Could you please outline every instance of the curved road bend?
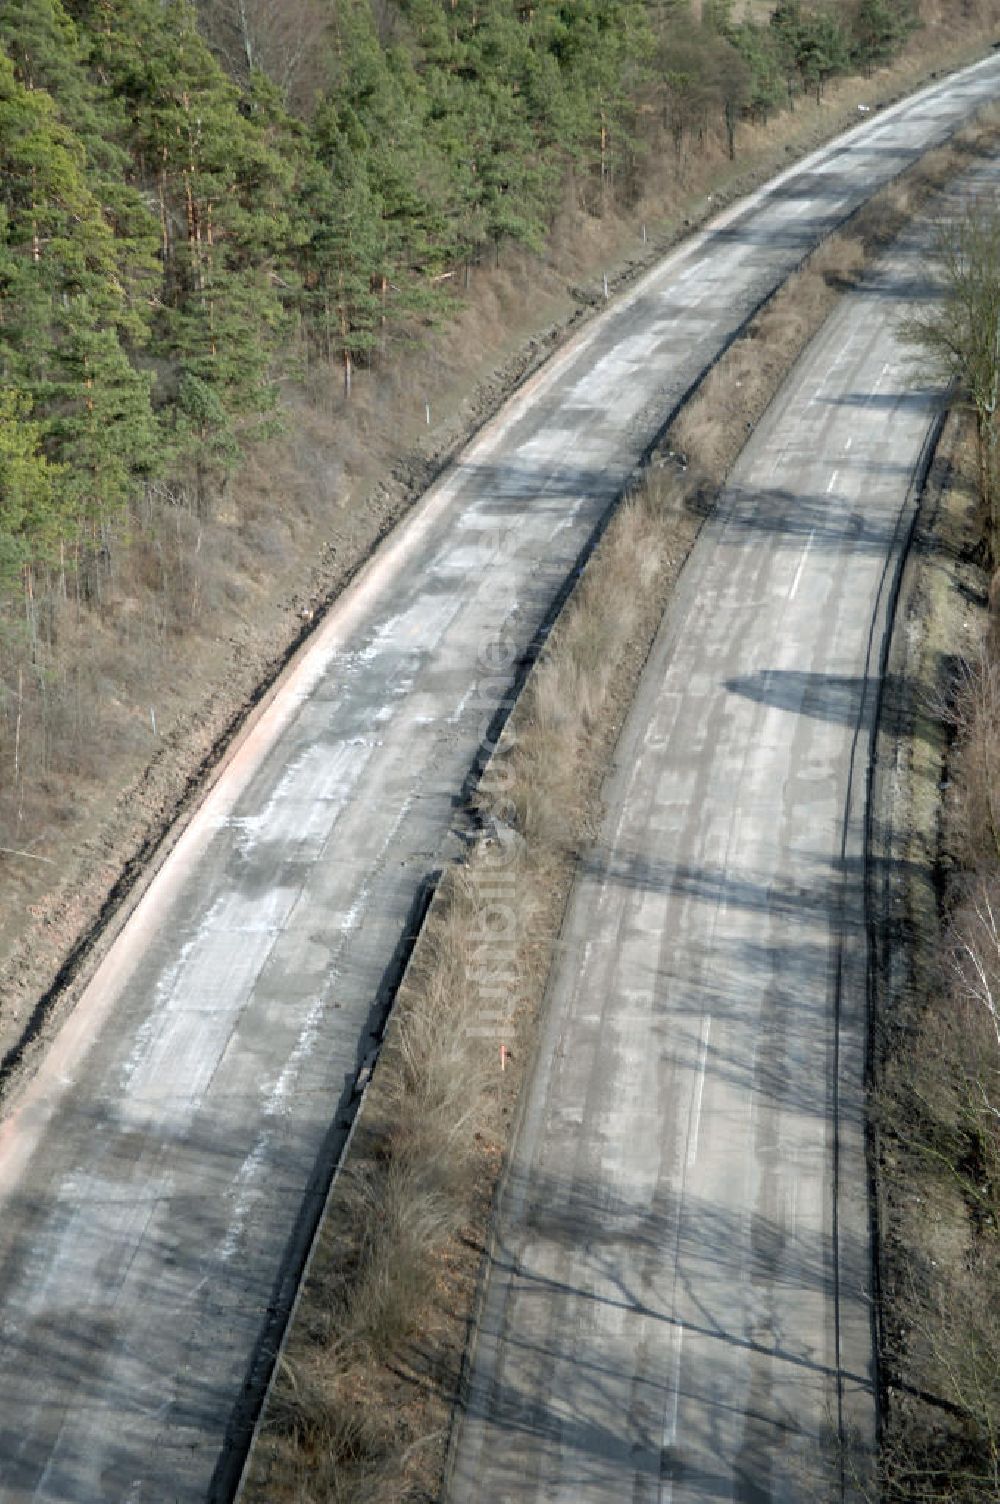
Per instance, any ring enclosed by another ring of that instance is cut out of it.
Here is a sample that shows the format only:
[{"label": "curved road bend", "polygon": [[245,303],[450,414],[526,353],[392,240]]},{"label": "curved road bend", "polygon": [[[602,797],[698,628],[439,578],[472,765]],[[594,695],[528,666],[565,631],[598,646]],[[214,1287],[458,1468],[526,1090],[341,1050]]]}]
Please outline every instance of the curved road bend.
[{"label": "curved road bend", "polygon": [[[0,1134],[0,1500],[192,1502],[228,1493],[233,1419],[253,1355],[288,1298],[289,1248],[343,1138],[343,1115],[387,972],[425,878],[440,859],[466,772],[505,684],[483,668],[478,655],[501,640],[515,656],[528,646],[595,525],[673,404],[755,304],[843,212],[998,92],[1000,61],[992,59],[890,111],[802,164],[677,251],[559,353],[466,451],[333,611],[180,840]],[[785,1030],[782,994],[774,993],[772,1029]],[[710,883],[719,851],[691,884]],[[758,1228],[766,1243],[773,1214],[761,1210]],[[829,555],[820,527],[816,557]]]},{"label": "curved road bend", "polygon": [[869,1233],[863,1132],[866,986],[863,880],[866,773],[891,589],[912,514],[911,484],[934,419],[936,393],[915,389],[893,326],[920,288],[927,233],[905,239],[863,289],[844,300],[797,366],[739,461],[728,492],[696,544],[649,661],[604,793],[609,813],[594,854],[574,889],[539,1055],[504,1203],[450,1495],[455,1504],[668,1504],[793,1504],[850,1497],[859,1460],[844,1462],[837,1435],[864,1452],[873,1427]]}]

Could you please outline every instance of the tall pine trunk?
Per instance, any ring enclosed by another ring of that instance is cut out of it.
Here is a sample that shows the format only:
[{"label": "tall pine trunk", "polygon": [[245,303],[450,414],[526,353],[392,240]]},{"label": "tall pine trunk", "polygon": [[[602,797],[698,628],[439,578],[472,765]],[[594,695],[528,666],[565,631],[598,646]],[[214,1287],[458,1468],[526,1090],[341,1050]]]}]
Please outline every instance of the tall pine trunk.
[{"label": "tall pine trunk", "polygon": [[341,343],[344,377],[344,397],[349,399],[351,395],[353,367],[351,353],[349,345],[349,326],[345,301],[343,272],[339,274],[339,282],[340,301],[339,308]]},{"label": "tall pine trunk", "polygon": [[602,215],[605,209],[608,174],[608,130],[605,112],[602,103],[600,117],[600,202]]}]

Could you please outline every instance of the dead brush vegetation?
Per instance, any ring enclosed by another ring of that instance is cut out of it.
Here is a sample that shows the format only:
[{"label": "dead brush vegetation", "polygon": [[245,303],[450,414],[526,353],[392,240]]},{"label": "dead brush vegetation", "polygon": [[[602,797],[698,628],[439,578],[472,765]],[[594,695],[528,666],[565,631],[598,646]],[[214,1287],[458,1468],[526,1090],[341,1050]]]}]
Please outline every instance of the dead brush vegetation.
[{"label": "dead brush vegetation", "polygon": [[667,473],[655,471],[648,475],[615,517],[561,620],[549,648],[530,677],[517,708],[508,750],[488,767],[478,793],[478,805],[485,814],[512,821],[535,859],[572,855],[593,819],[591,758],[622,667],[639,635],[665,568],[677,563],[676,517],[683,490]]},{"label": "dead brush vegetation", "polygon": [[1000,809],[1000,663],[985,649],[978,658],[959,667],[951,702],[956,751],[951,765],[950,842],[958,864],[948,887],[946,919],[937,975],[930,977],[930,991],[906,1035],[905,1066],[898,1060],[888,1069],[878,1105],[899,1199],[905,1199],[924,1224],[896,1265],[888,1294],[888,1363],[899,1379],[885,1439],[883,1497],[893,1503],[958,1504],[1000,1499],[1000,845],[996,818]]},{"label": "dead brush vegetation", "polygon": [[[660,452],[615,514],[533,668],[474,799],[485,838],[444,878],[407,972],[348,1160],[331,1205],[266,1413],[245,1497],[256,1504],[414,1501],[438,1498],[453,1406],[497,1186],[576,859],[599,825],[601,782],[666,602],[712,498],[790,367],[835,301],[969,150],[983,149],[986,136],[980,128],[926,173],[919,167],[810,259],[718,363],[672,427]],[[497,847],[505,847],[512,940],[505,978],[511,1005],[504,1023],[479,1030],[478,953],[498,899]]]},{"label": "dead brush vegetation", "polygon": [[879,1498],[890,1504],[961,1504],[1000,1499],[1000,839],[1000,667],[995,622],[987,618],[983,507],[978,503],[974,435],[968,414],[952,414],[945,434],[944,493],[935,504],[934,538],[918,550],[922,605],[916,697],[927,750],[904,798],[910,821],[900,890],[903,911],[909,910],[911,974],[893,993],[879,1023],[879,1058],[872,1113],[877,1134],[883,1305],[883,1373],[888,1386]]}]

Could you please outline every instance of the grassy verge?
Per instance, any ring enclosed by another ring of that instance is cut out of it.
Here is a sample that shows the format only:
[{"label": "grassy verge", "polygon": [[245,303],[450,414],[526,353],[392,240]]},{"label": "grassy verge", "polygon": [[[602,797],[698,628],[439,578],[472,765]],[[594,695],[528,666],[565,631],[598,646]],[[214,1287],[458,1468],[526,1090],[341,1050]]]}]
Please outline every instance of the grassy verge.
[{"label": "grassy verge", "polygon": [[464,863],[448,872],[433,904],[403,984],[348,1159],[324,1223],[252,1464],[246,1495],[252,1501],[353,1500],[365,1504],[438,1498],[450,1424],[496,1191],[579,849],[597,829],[602,779],[675,580],[719,485],[789,369],[836,299],[935,189],[992,140],[990,126],[970,130],[947,153],[934,153],[862,212],[769,302],[679,415],[655,459],[610,523],[526,684],[477,793],[482,836]]}]

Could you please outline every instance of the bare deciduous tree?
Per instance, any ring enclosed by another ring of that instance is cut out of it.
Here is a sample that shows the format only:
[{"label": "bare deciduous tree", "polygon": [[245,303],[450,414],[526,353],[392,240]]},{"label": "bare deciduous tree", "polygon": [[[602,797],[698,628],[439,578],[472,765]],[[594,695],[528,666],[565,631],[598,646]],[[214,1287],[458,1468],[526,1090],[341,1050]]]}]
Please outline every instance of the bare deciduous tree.
[{"label": "bare deciduous tree", "polygon": [[234,76],[245,81],[258,69],[276,84],[288,102],[307,109],[322,80],[318,74],[320,45],[335,13],[334,7],[319,0],[284,0],[278,5],[272,0],[197,0],[199,13],[207,36]]},{"label": "bare deciduous tree", "polygon": [[1000,554],[1000,458],[997,403],[1000,396],[1000,210],[992,199],[974,199],[963,213],[942,228],[932,260],[941,291],[941,300],[903,323],[902,335],[926,354],[932,370],[954,385],[976,416],[981,496],[987,509],[990,547],[995,561]]}]

